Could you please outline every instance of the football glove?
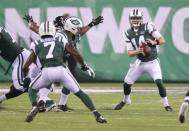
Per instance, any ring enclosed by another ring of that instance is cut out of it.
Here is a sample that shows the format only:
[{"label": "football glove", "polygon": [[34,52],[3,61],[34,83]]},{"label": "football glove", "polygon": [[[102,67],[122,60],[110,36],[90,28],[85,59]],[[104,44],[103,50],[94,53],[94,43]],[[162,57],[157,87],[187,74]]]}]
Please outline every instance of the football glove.
[{"label": "football glove", "polygon": [[88,75],[92,77],[93,79],[95,77],[95,73],[93,69],[89,66],[85,64],[86,65],[81,66],[81,70],[86,71],[87,71]]},{"label": "football glove", "polygon": [[33,20],[32,16],[31,16],[28,14],[27,14],[22,18],[28,22],[28,23],[33,22]]},{"label": "football glove", "polygon": [[88,26],[90,27],[98,25],[99,23],[103,23],[104,18],[102,17],[104,16],[98,16],[97,18],[93,19],[92,18],[92,22],[90,22]]}]

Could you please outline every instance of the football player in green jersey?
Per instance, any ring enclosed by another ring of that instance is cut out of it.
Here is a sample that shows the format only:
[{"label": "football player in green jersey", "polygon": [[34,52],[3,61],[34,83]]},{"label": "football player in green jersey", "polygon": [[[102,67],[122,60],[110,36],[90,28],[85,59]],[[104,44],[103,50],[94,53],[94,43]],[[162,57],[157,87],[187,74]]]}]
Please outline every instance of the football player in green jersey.
[{"label": "football player in green jersey", "polygon": [[[63,22],[64,28],[63,28],[68,38],[68,44],[74,48],[78,49],[78,46],[82,35],[84,35],[90,28],[99,24],[103,22],[103,18],[104,17],[100,16],[92,20],[93,21],[88,24],[89,25],[83,26],[82,22],[79,18],[71,16],[72,17],[69,17]],[[66,111],[65,109],[68,98],[68,96],[70,93],[70,92],[67,88],[63,88],[62,91],[60,100],[56,111]],[[68,53],[66,52],[64,56],[65,56],[65,60],[66,58],[68,61],[72,61],[70,60],[75,58],[74,57]],[[76,77],[75,71],[73,69],[74,63],[71,63],[67,65],[71,68],[71,73]],[[91,76],[94,77],[94,76],[95,75]]]},{"label": "football player in green jersey", "polygon": [[5,95],[0,96],[0,102],[16,97],[27,91],[27,88],[24,88],[24,80],[25,79],[23,75],[22,69],[23,65],[30,53],[27,49],[20,47],[11,36],[9,32],[8,32],[2,27],[0,27],[0,56],[5,60],[10,63],[10,68],[11,66],[13,67],[12,74],[12,82],[13,82],[8,93],[3,94]]},{"label": "football player in green jersey", "polygon": [[179,119],[180,123],[182,123],[186,122],[188,111],[189,113],[189,90],[186,94],[186,95],[183,102],[180,107],[179,115]]},{"label": "football player in green jersey", "polygon": [[44,106],[44,104],[43,100],[42,100],[38,102],[36,100],[36,94],[39,89],[46,87],[54,82],[62,82],[65,86],[67,88],[71,91],[78,97],[81,99],[81,100],[86,106],[94,115],[97,122],[101,123],[105,123],[107,122],[102,116],[95,108],[90,98],[87,94],[83,92],[79,85],[65,64],[63,59],[64,51],[67,51],[73,55],[74,55],[77,60],[80,64],[83,69],[87,71],[89,70],[89,67],[85,64],[83,59],[79,53],[75,48],[69,46],[68,42],[66,38],[67,37],[54,37],[56,32],[54,26],[51,22],[47,21],[43,23],[42,23],[39,28],[39,33],[41,37],[41,39],[33,42],[31,45],[32,49],[32,52],[29,57],[23,68],[24,73],[27,74],[30,64],[33,62],[41,65],[42,69],[41,71],[36,78],[32,81],[28,90],[30,100],[32,104],[32,109],[28,114],[26,120],[26,122],[31,122],[37,114],[38,113],[40,108]]},{"label": "football player in green jersey", "polygon": [[[5,60],[11,64],[9,65],[13,67],[12,74],[12,80],[13,82],[10,88],[9,92],[5,93],[4,95],[0,96],[0,103],[4,101],[18,96],[22,94],[27,91],[30,81],[31,74],[26,78],[24,76],[22,70],[22,68],[25,62],[29,56],[30,55],[30,51],[22,47],[16,43],[14,39],[12,39],[11,35],[2,27],[0,27],[0,56]],[[47,99],[46,111],[48,111],[52,109],[55,105],[55,104],[52,99],[51,101],[49,98],[45,98]],[[41,97],[43,95],[38,94],[38,96],[40,96]],[[33,67],[34,66],[29,67],[32,69]],[[28,73],[30,74],[32,73]]]},{"label": "football player in green jersey", "polygon": [[[64,15],[56,17],[54,21],[54,24],[58,33],[56,33],[56,36],[61,36],[62,33],[66,33],[68,40],[69,45],[77,49],[77,47],[80,41],[82,35],[83,35],[92,27],[97,25],[103,22],[103,17],[101,16],[99,16],[91,21],[88,25],[84,26],[82,26],[82,22],[76,17],[70,17],[69,16],[69,14],[64,14]],[[70,112],[74,110],[70,108],[67,105],[68,96],[70,93],[70,92],[66,87],[62,88],[61,97],[56,111],[61,112],[59,111]],[[76,78],[75,67],[76,67],[76,63],[75,58],[71,55],[65,51],[64,58],[65,56],[64,61],[68,61],[68,67],[75,78]],[[33,19],[32,16],[26,15],[25,15],[24,19],[28,21],[30,29],[38,34],[39,30],[39,26],[37,24]],[[71,20],[76,21],[72,19],[77,19],[75,20],[79,21],[79,24],[74,26],[74,24],[69,21]],[[67,26],[65,31],[64,27],[64,22]],[[65,19],[68,18],[68,17],[70,18],[65,23]],[[78,29],[79,27],[79,31]],[[73,31],[74,29],[74,33]]]},{"label": "football player in green jersey", "polygon": [[[124,97],[122,101],[118,104],[116,105],[114,109],[117,110],[123,109],[124,105],[131,104],[130,94],[131,92],[131,87],[140,76],[144,73],[148,73],[153,79],[157,86],[159,90],[159,93],[161,97],[163,105],[166,111],[171,111],[173,110],[169,104],[168,102],[165,85],[163,85],[161,69],[157,53],[156,45],[163,45],[165,42],[164,38],[156,29],[153,23],[147,22],[149,23],[143,23],[143,12],[138,9],[134,9],[130,12],[129,17],[131,28],[126,31],[125,34],[126,41],[127,47],[127,52],[129,57],[134,57],[136,56],[137,58],[134,64],[130,65],[130,67],[125,77],[123,86],[124,92]],[[140,47],[145,43],[150,46],[151,50],[150,54],[149,55],[145,55],[144,48]]]}]

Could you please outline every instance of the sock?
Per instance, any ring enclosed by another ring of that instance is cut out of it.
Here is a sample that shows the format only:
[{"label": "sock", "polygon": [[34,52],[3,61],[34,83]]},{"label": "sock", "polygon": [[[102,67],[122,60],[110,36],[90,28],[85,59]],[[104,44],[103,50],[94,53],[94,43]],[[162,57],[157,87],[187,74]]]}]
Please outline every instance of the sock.
[{"label": "sock", "polygon": [[81,99],[81,100],[90,111],[92,111],[96,110],[94,106],[92,101],[88,95],[81,90],[78,92],[74,94]]},{"label": "sock", "polygon": [[5,95],[1,95],[3,96],[0,96],[0,102],[7,100],[6,96]]},{"label": "sock", "polygon": [[131,84],[124,83],[123,86],[124,91],[124,95],[129,95],[131,92]]},{"label": "sock", "polygon": [[48,95],[51,91],[50,90],[46,88],[42,88],[42,90],[41,88],[37,94],[39,96],[39,100],[38,101],[42,100],[45,101],[48,99]]},{"label": "sock", "polygon": [[124,95],[123,102],[127,104],[131,104],[131,100],[130,95]]},{"label": "sock", "polygon": [[39,92],[35,90],[30,87],[28,90],[28,93],[30,101],[32,105],[32,106],[36,106],[37,104],[37,99],[36,101],[37,97],[37,92]]},{"label": "sock", "polygon": [[5,94],[6,99],[10,99],[18,96],[24,93],[23,91],[17,90],[12,84],[9,91],[9,92]]},{"label": "sock", "polygon": [[166,88],[164,87],[163,82],[161,79],[157,79],[156,81],[155,79],[155,82],[159,90],[159,95],[162,97],[166,97],[167,96],[166,92]]},{"label": "sock", "polygon": [[161,100],[162,98],[162,102],[164,107],[169,106],[169,105],[167,97],[162,97]]},{"label": "sock", "polygon": [[123,86],[124,91],[124,95],[123,102],[126,103],[130,104],[131,102],[130,96],[131,90],[131,84],[124,83]]},{"label": "sock", "polygon": [[61,96],[59,101],[59,105],[66,105],[67,104],[68,96],[70,95],[63,94],[61,91]]}]

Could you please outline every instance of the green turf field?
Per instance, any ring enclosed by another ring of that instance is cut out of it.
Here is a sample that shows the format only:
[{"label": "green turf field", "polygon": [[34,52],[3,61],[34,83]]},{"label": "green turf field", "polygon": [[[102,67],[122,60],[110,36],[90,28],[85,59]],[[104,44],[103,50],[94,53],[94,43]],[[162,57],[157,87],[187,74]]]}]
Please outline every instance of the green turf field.
[{"label": "green turf field", "polygon": [[[46,113],[41,113],[37,115],[33,122],[29,123],[24,122],[26,115],[27,111],[29,111],[31,107],[28,98],[27,93],[21,96],[11,100],[9,100],[1,104],[0,105],[0,131],[189,131],[189,121],[184,124],[179,124],[177,117],[179,108],[182,101],[184,97],[184,93],[178,94],[172,93],[168,94],[169,96],[169,100],[174,110],[173,112],[167,112],[162,108],[162,104],[159,95],[156,93],[138,93],[136,92],[132,94],[132,104],[120,111],[116,111],[112,110],[116,103],[120,101],[122,97],[122,93],[89,93],[93,100],[97,108],[109,122],[106,124],[100,124],[96,122],[93,116],[77,98],[73,95],[70,96],[69,102],[69,106],[75,109],[75,112],[67,113],[60,112],[58,113],[53,110],[53,111]],[[120,89],[121,84],[104,84],[95,84],[99,86],[98,87],[102,86],[102,88],[108,88],[112,86]],[[59,101],[59,94],[52,94],[49,96],[57,102]],[[93,85],[90,84],[82,84],[83,87],[87,88]],[[149,89],[151,85],[146,85],[141,84]],[[8,84],[3,85],[2,83],[1,88],[2,88]],[[136,89],[139,87],[133,87]]]}]

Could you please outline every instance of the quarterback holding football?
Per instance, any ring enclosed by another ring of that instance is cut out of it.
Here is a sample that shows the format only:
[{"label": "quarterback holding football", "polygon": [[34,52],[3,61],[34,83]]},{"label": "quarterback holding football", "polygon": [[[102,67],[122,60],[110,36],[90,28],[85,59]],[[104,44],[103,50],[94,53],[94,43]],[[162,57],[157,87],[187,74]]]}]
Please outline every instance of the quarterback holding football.
[{"label": "quarterback holding football", "polygon": [[163,45],[165,42],[164,38],[155,27],[153,23],[149,22],[147,23],[143,23],[143,13],[141,10],[137,9],[133,9],[130,13],[129,15],[129,19],[131,27],[131,28],[127,30],[124,34],[125,34],[125,36],[127,47],[127,52],[129,57],[134,57],[136,56],[137,58],[134,64],[131,65],[129,69],[127,74],[125,77],[123,86],[124,92],[124,97],[122,101],[118,104],[116,105],[115,110],[119,110],[123,108],[125,106],[123,105],[131,104],[130,94],[131,92],[131,87],[140,76],[144,73],[148,73],[153,79],[157,86],[159,90],[159,95],[161,96],[163,105],[166,111],[171,111],[173,110],[169,104],[167,98],[166,89],[163,84],[162,77],[161,69],[157,53],[156,45]]}]

